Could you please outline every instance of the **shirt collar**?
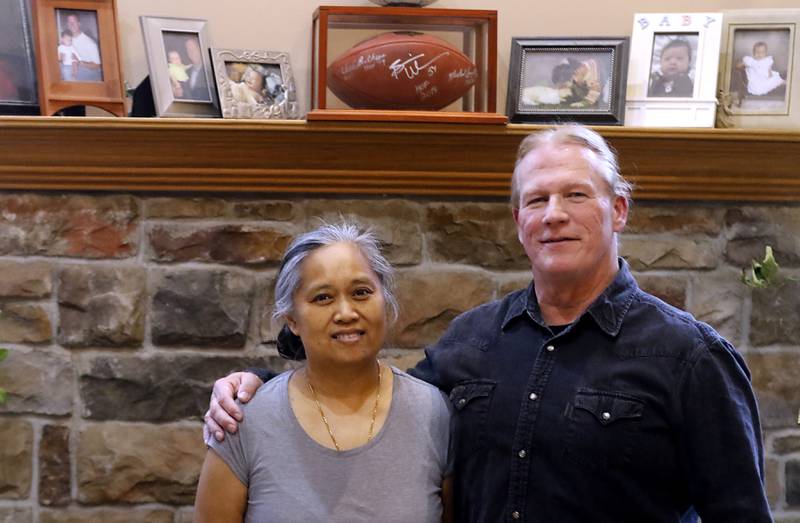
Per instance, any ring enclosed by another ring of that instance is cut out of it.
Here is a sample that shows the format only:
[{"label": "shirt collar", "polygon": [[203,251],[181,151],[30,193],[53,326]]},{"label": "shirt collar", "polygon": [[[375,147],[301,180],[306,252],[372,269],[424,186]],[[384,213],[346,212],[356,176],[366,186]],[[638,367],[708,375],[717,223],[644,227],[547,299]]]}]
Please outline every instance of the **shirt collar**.
[{"label": "shirt collar", "polygon": [[[618,258],[619,269],[613,281],[587,309],[583,315],[588,314],[602,330],[611,336],[616,336],[621,328],[622,322],[636,294],[638,286],[630,271],[628,263],[623,258]],[[540,326],[546,327],[535,294],[535,285],[532,280],[526,292],[519,294],[510,305],[502,323],[503,330],[510,321],[526,313]]]}]

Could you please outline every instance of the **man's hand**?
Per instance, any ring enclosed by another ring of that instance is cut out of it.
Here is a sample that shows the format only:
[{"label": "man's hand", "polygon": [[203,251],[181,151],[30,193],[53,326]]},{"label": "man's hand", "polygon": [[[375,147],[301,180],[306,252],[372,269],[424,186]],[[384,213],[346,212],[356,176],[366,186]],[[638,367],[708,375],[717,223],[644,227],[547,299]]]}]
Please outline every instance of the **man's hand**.
[{"label": "man's hand", "polygon": [[238,423],[243,417],[242,412],[234,399],[239,399],[240,403],[245,403],[251,399],[257,390],[264,382],[254,374],[249,372],[235,372],[216,381],[211,396],[209,409],[204,417],[205,424],[203,432],[213,434],[217,441],[223,441],[225,430],[234,434],[238,428]]}]

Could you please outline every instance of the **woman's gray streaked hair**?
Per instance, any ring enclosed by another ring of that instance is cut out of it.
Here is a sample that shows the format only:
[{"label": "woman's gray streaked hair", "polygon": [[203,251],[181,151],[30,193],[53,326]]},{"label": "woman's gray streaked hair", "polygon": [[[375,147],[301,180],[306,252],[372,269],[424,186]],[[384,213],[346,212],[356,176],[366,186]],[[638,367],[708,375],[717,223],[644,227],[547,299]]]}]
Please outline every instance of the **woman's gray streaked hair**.
[{"label": "woman's gray streaked hair", "polygon": [[315,250],[322,247],[342,242],[352,243],[356,245],[365,258],[370,268],[376,275],[381,285],[388,318],[392,322],[397,319],[399,308],[394,292],[394,269],[382,253],[379,240],[371,230],[364,230],[354,223],[344,221],[336,224],[326,223],[314,230],[297,236],[291,243],[284,254],[275,286],[275,301],[272,320],[278,322],[293,311],[293,295],[302,284],[300,276],[302,262]]},{"label": "woman's gray streaked hair", "polygon": [[517,157],[512,178],[511,195],[511,204],[513,208],[519,208],[520,203],[519,180],[519,166],[524,158],[531,152],[544,145],[577,145],[594,152],[597,158],[595,171],[604,178],[613,194],[625,198],[630,204],[633,185],[620,174],[616,154],[601,135],[596,132],[580,124],[565,124],[557,127],[529,135],[521,142],[517,153]]}]

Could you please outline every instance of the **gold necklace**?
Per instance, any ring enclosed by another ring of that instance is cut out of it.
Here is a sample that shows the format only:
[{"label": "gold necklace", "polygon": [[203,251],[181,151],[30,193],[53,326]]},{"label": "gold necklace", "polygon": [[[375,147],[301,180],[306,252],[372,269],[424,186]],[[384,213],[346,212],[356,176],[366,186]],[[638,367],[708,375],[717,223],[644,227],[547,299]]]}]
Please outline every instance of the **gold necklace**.
[{"label": "gold necklace", "polygon": [[[325,415],[314,388],[311,383],[307,373],[306,374],[307,386],[312,395],[324,424],[335,448],[337,451],[341,452],[341,448],[338,444],[331,427]],[[378,361],[378,384],[375,401],[372,412],[372,416],[367,437],[367,443],[373,438],[373,432],[379,404],[382,378],[381,365]]]}]

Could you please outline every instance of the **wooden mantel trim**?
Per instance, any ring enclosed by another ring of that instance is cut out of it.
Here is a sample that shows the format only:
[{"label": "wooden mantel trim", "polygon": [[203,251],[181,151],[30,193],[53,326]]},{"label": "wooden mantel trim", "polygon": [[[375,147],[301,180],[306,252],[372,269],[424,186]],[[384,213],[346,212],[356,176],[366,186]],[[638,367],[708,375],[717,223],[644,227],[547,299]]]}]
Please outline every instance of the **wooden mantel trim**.
[{"label": "wooden mantel trim", "polygon": [[[543,127],[528,125],[498,125],[331,122],[90,118],[0,117],[0,190],[205,192],[335,194],[446,197],[506,197],[517,144],[525,135]],[[648,129],[597,127],[618,151],[623,173],[636,184],[636,200],[671,200],[800,202],[800,131],[696,129]]]}]

